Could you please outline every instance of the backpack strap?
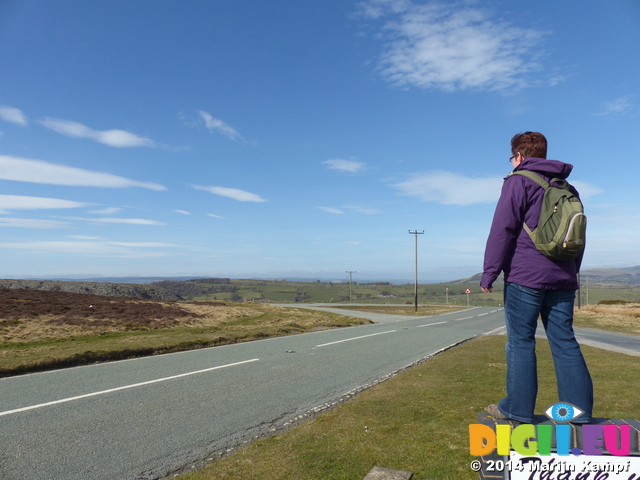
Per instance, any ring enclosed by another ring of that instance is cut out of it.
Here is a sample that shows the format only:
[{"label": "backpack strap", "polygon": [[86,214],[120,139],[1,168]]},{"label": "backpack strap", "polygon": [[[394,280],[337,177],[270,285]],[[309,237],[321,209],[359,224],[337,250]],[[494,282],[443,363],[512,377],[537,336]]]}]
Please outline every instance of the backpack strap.
[{"label": "backpack strap", "polygon": [[[535,182],[539,185],[546,190],[550,187],[550,182],[546,182],[541,176],[531,171],[525,170],[519,170],[517,171],[513,171],[505,178],[508,178],[513,175],[519,175],[524,176],[530,179]],[[553,179],[551,182],[555,181],[561,179]]]},{"label": "backpack strap", "polygon": [[[505,180],[514,175],[520,175],[528,178],[535,182],[540,186],[546,191],[550,186],[550,182],[546,182],[543,177],[533,172],[526,170],[520,170],[516,171],[512,171],[505,179]],[[530,237],[532,236],[532,231],[524,221],[523,223],[523,227]],[[550,181],[552,182],[560,179],[554,179]]]},{"label": "backpack strap", "polygon": [[519,175],[524,176],[530,179],[535,182],[539,185],[546,190],[553,184],[558,184],[557,187],[560,188],[569,189],[569,184],[566,179],[558,178],[554,178],[549,181],[551,182],[546,182],[542,176],[531,171],[525,170],[519,170],[517,171],[512,171],[505,179],[513,175]]}]

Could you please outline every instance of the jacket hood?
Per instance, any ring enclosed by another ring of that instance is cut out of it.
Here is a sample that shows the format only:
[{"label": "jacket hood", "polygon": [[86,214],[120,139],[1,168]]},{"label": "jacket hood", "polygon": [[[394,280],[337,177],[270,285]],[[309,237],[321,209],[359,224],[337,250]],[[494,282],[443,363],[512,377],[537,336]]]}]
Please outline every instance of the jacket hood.
[{"label": "jacket hood", "polygon": [[514,170],[527,170],[535,172],[550,178],[555,178],[566,179],[570,174],[573,168],[573,165],[555,160],[549,160],[542,158],[532,157],[528,157]]}]

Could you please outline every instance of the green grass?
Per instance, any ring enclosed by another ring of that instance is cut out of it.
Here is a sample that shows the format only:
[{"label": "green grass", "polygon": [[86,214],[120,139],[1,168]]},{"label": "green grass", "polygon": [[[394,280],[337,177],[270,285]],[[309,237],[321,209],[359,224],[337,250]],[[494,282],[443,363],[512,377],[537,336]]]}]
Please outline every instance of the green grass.
[{"label": "green grass", "polygon": [[[237,294],[247,301],[258,299],[266,300],[275,303],[295,303],[296,293],[302,293],[306,302],[338,303],[348,301],[350,291],[348,283],[317,282],[298,282],[270,280],[248,280],[232,279],[229,285],[237,287]],[[353,284],[351,290],[351,298],[354,302],[376,304],[401,304],[414,301],[414,284],[384,285],[363,285]],[[479,289],[478,285],[438,284],[420,284],[419,289],[419,303],[429,303],[442,304],[446,303],[447,297],[445,291],[449,287],[449,304],[466,305],[467,298],[464,293],[467,287],[477,293]],[[226,292],[195,296],[194,300],[229,300],[231,293]],[[488,298],[478,295],[476,305],[484,305]],[[194,280],[194,285],[203,286],[211,286]],[[502,295],[498,294],[495,301],[499,301]]]},{"label": "green grass", "polygon": [[[356,398],[288,431],[254,443],[228,457],[215,461],[200,471],[181,476],[180,480],[258,479],[263,480],[354,480],[364,478],[373,466],[414,472],[416,479],[477,480],[478,474],[471,471],[468,438],[468,425],[477,421],[477,416],[487,404],[496,402],[503,396],[506,367],[504,357],[505,336],[489,336],[473,340],[449,350],[378,385],[359,394]],[[596,402],[594,412],[597,417],[638,418],[640,407],[637,383],[640,373],[638,358],[587,347],[582,347],[594,381]],[[542,414],[544,409],[557,401],[552,361],[546,341],[538,341],[539,394],[536,413]]]},{"label": "green grass", "polygon": [[282,330],[275,332],[245,332],[228,329],[223,333],[217,327],[192,329],[184,328],[167,329],[160,331],[151,331],[116,333],[97,335],[86,335],[62,339],[43,340],[35,342],[6,343],[0,346],[0,376],[14,375],[37,371],[83,365],[99,362],[112,361],[226,344],[265,338],[273,334],[287,334]]},{"label": "green grass", "polygon": [[[336,303],[349,301],[349,284],[328,282],[298,282],[282,280],[265,280],[231,279],[229,285],[237,288],[237,294],[248,302],[257,299],[274,303],[295,303],[297,293],[304,293],[304,302],[313,303]],[[446,304],[466,306],[468,300],[470,306],[496,306],[503,303],[502,282],[496,282],[493,294],[481,294],[479,284],[475,281],[467,283],[456,283],[418,284],[419,304]],[[351,288],[351,300],[358,303],[381,304],[401,304],[414,301],[415,284],[369,285],[360,285],[354,283]],[[617,285],[613,287],[604,287],[590,286],[587,290],[584,278],[581,294],[581,301],[584,305],[597,303],[602,300],[616,299],[640,302],[640,287]],[[228,301],[232,294],[227,292],[195,296],[194,299],[199,301],[216,299]],[[200,286],[212,286],[205,283],[189,282]],[[471,290],[471,294],[465,295],[466,288]],[[392,296],[379,297],[384,294],[391,294]]]},{"label": "green grass", "polygon": [[369,323],[369,320],[335,314],[298,309],[258,305],[237,305],[241,310],[238,315],[215,322],[215,308],[211,309],[214,325],[190,326],[186,325],[169,328],[145,329],[131,329],[127,325],[125,331],[96,333],[70,336],[63,330],[56,337],[40,339],[24,342],[16,341],[0,342],[0,377],[38,371],[173,352],[213,346],[223,345],[307,332],[316,329],[336,328]]},{"label": "green grass", "polygon": [[358,306],[340,305],[335,307],[342,310],[346,310],[385,314],[392,315],[421,316],[436,315],[447,312],[452,312],[465,309],[467,307],[451,306],[419,306],[417,311],[415,310],[415,306],[397,305],[385,305],[363,306]]},{"label": "green grass", "polygon": [[[477,475],[469,470],[468,427],[487,404],[497,402],[504,394],[504,349],[505,337],[482,337],[443,353],[375,387],[363,392],[351,401],[335,408],[285,433],[258,441],[194,474],[183,476],[181,480],[246,479],[362,479],[374,465],[415,472],[417,478],[460,479],[477,479]],[[170,328],[132,330],[70,337],[50,338],[27,342],[7,342],[0,344],[0,375],[5,375],[210,346],[299,333],[317,328],[333,328],[367,322],[362,319],[306,310],[242,304],[243,313],[213,326],[181,326]],[[596,392],[595,415],[602,417],[637,418],[640,407],[637,382],[640,372],[638,358],[587,347],[583,347],[594,381]],[[553,367],[546,341],[539,341],[540,391],[537,414],[556,401]],[[624,318],[613,325],[609,319],[588,319],[588,326],[632,331]],[[390,314],[390,308],[414,315],[413,306],[373,307]],[[418,312],[425,315],[437,313],[429,309]]]}]

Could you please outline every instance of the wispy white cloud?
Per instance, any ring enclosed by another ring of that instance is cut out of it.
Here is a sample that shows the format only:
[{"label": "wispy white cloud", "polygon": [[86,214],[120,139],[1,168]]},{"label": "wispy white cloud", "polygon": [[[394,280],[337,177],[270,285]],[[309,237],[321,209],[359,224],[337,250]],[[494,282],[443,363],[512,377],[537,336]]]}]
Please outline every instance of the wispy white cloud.
[{"label": "wispy white cloud", "polygon": [[30,228],[33,229],[56,229],[68,227],[69,223],[64,221],[40,219],[36,219],[14,218],[9,217],[5,218],[0,218],[0,227]]},{"label": "wispy white cloud", "polygon": [[356,173],[364,168],[365,164],[354,160],[340,159],[332,159],[321,162],[326,166],[327,164],[328,168],[352,173]]},{"label": "wispy white cloud", "polygon": [[193,186],[193,188],[205,191],[221,196],[244,202],[252,202],[261,203],[267,201],[256,194],[245,191],[238,189],[225,187],[215,186]]},{"label": "wispy white cloud", "polygon": [[52,198],[0,194],[0,212],[4,212],[18,210],[56,209],[61,209],[78,208],[87,206],[88,204],[79,202]]},{"label": "wispy white cloud", "polygon": [[122,208],[114,207],[108,207],[96,210],[93,210],[89,213],[104,215],[111,215],[118,212],[122,210]]},{"label": "wispy white cloud", "polygon": [[[465,2],[449,2],[418,4],[411,0],[368,0],[360,4],[360,12],[366,18],[383,22],[383,27],[380,33],[385,42],[379,64],[380,73],[388,82],[401,87],[412,86],[422,88],[448,91],[463,90],[485,90],[494,91],[528,86],[532,78],[527,73],[542,69],[537,56],[545,32],[508,23],[484,8]],[[558,75],[546,75],[557,83]]]},{"label": "wispy white cloud", "polygon": [[124,247],[143,248],[171,248],[180,247],[180,245],[170,243],[160,242],[109,242],[110,245],[120,246]]},{"label": "wispy white cloud", "polygon": [[600,188],[583,181],[577,180],[570,180],[571,185],[572,185],[578,190],[581,199],[585,199],[590,197],[605,192]]},{"label": "wispy white cloud", "polygon": [[[424,202],[436,203],[444,205],[453,205],[464,206],[487,203],[492,203],[498,200],[504,180],[500,177],[484,177],[476,178],[468,177],[455,173],[443,171],[432,171],[413,174],[406,180],[392,185],[400,194],[415,197]],[[578,190],[583,199],[603,192],[601,189],[586,182],[577,181],[570,181]]]},{"label": "wispy white cloud", "polygon": [[178,209],[174,209],[173,211],[182,215],[191,215],[191,212],[183,210]]},{"label": "wispy white cloud", "polygon": [[318,209],[325,212],[333,214],[346,214],[345,210],[366,215],[371,215],[383,213],[381,210],[374,208],[355,205],[345,205],[339,209],[331,207],[315,207]]},{"label": "wispy white cloud", "polygon": [[137,225],[160,226],[164,226],[167,224],[155,220],[134,218],[112,218],[114,217],[94,218],[68,217],[68,220],[79,221],[83,221],[88,222],[94,224],[120,224]]},{"label": "wispy white cloud", "polygon": [[354,205],[348,205],[343,208],[348,209],[357,213],[368,215],[380,214],[382,211],[378,209],[369,207],[366,207]]},{"label": "wispy white cloud", "polygon": [[502,177],[469,178],[455,173],[443,171],[432,171],[412,175],[409,179],[392,185],[403,195],[415,197],[422,201],[450,205],[458,205],[462,206],[485,203],[491,203],[497,201],[500,193],[503,181]]},{"label": "wispy white cloud", "polygon": [[206,127],[210,132],[214,133],[218,133],[232,140],[237,141],[241,141],[242,137],[238,131],[223,121],[217,118],[213,117],[210,113],[202,110],[198,112],[201,118],[204,122]]},{"label": "wispy white cloud", "polygon": [[92,236],[80,235],[68,235],[68,239],[69,238],[80,240],[100,240],[103,238],[101,237]]},{"label": "wispy white cloud", "polygon": [[158,226],[163,226],[167,224],[159,221],[147,219],[131,218],[99,218],[97,219],[89,219],[87,220],[95,223],[116,224],[141,225]]},{"label": "wispy white cloud", "polygon": [[43,126],[58,133],[75,138],[87,138],[112,147],[122,148],[131,147],[152,147],[158,145],[154,141],[123,130],[117,129],[105,130],[101,131],[92,129],[78,122],[52,118],[46,118],[40,122]]},{"label": "wispy white cloud", "polygon": [[17,250],[30,251],[41,254],[58,253],[65,253],[77,255],[90,256],[122,257],[123,258],[157,257],[170,255],[170,253],[159,251],[149,251],[147,250],[181,247],[178,245],[155,242],[126,242],[92,241],[88,240],[86,241],[40,241],[12,242],[0,243],[0,248]]},{"label": "wispy white cloud", "polygon": [[317,209],[321,210],[328,213],[335,214],[344,214],[345,212],[341,210],[335,208],[329,207],[317,207]]},{"label": "wispy white cloud", "polygon": [[330,207],[315,207],[318,209],[328,213],[335,214],[346,214],[345,210],[366,215],[370,215],[379,214],[383,212],[378,209],[369,207],[365,207],[356,205],[344,205],[341,209]]},{"label": "wispy white cloud", "polygon": [[40,160],[28,159],[0,154],[0,179],[43,184],[73,186],[116,188],[139,187],[157,191],[166,190],[164,186],[149,182],[141,182],[106,173],[91,171],[78,168],[54,164]]},{"label": "wispy white cloud", "polygon": [[608,116],[621,115],[627,113],[632,109],[633,105],[632,100],[634,96],[627,95],[605,103],[602,109],[599,113],[593,114],[596,116]]},{"label": "wispy white cloud", "polygon": [[207,216],[218,219],[224,219],[224,217],[214,214],[206,214]]},{"label": "wispy white cloud", "polygon": [[0,105],[0,119],[1,119],[7,122],[13,123],[24,126],[28,125],[28,120],[26,116],[22,111],[17,108],[8,106]]}]

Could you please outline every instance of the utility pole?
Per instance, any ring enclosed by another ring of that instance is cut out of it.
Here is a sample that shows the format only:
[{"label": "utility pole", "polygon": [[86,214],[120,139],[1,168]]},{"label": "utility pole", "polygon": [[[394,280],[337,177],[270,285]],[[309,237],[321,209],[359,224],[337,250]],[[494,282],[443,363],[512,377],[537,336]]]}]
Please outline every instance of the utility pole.
[{"label": "utility pole", "polygon": [[589,278],[587,275],[586,280],[586,304],[588,307],[589,303]]},{"label": "utility pole", "polygon": [[352,275],[353,273],[357,273],[357,271],[346,271],[346,273],[349,273],[349,294],[350,292],[349,298],[350,303],[352,303]]},{"label": "utility pole", "polygon": [[409,230],[409,234],[414,234],[415,256],[415,311],[418,312],[418,264],[417,260],[418,256],[417,241],[419,234],[424,234],[424,229],[421,233],[416,230],[412,232]]},{"label": "utility pole", "polygon": [[580,273],[578,270],[577,276],[578,286],[577,299],[578,303],[577,308],[580,309],[581,307],[581,297],[582,293],[581,286],[581,278]]}]

